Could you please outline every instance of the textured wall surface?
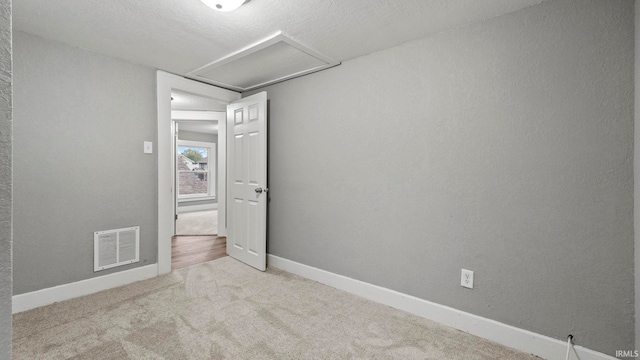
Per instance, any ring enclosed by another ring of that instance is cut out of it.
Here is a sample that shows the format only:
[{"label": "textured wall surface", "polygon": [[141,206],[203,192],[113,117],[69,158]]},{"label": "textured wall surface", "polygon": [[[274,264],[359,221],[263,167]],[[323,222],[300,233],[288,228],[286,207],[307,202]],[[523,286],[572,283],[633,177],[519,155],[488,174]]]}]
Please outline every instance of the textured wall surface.
[{"label": "textured wall surface", "polygon": [[[634,71],[633,0],[552,0],[523,10],[345,62],[336,68],[266,88],[270,101],[270,158],[269,253],[415,296],[562,340],[573,333],[577,344],[612,355],[616,349],[634,349],[633,130],[633,77]],[[460,268],[475,270],[475,290],[460,288]]]},{"label": "textured wall surface", "polygon": [[[640,89],[640,56],[636,55],[635,60],[635,87],[634,96],[635,100],[634,143],[633,163],[634,207],[633,211],[635,246],[635,294],[636,318],[639,317],[638,312],[640,308],[640,179],[640,150],[640,92],[636,89]],[[636,1],[635,12],[635,53],[640,55],[640,7]],[[640,349],[640,321],[636,320],[636,344],[635,349]]]},{"label": "textured wall surface", "polygon": [[12,205],[12,55],[11,0],[0,0],[0,359],[11,359],[12,299]]},{"label": "textured wall surface", "polygon": [[[14,295],[86,279],[157,262],[157,156],[143,153],[143,142],[157,140],[155,74],[154,70],[16,31],[14,35],[14,116],[15,120],[14,173],[14,284]],[[93,273],[93,232],[140,225],[140,263]]]}]

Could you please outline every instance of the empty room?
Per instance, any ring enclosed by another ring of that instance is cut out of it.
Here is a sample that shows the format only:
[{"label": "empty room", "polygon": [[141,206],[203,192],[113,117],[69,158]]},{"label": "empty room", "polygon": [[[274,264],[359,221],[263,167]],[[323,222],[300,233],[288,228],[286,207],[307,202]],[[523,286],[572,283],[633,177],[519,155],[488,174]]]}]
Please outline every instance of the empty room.
[{"label": "empty room", "polygon": [[[636,233],[640,160],[635,144],[639,76],[635,70],[640,14],[634,0],[240,0],[0,1],[0,359],[238,359],[393,358],[404,359],[619,359],[640,357],[640,323],[635,319],[640,300],[640,242]],[[217,246],[215,260],[191,249],[198,261],[173,269],[175,238],[208,236]],[[179,229],[187,214],[206,211],[205,230]]]}]

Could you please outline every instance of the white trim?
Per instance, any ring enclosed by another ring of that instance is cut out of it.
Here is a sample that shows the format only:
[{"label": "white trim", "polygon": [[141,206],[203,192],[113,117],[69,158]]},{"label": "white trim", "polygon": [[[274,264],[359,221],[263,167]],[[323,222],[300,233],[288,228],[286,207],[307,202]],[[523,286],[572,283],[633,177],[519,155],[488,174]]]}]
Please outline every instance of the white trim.
[{"label": "white trim", "polygon": [[178,209],[178,214],[182,214],[192,212],[209,210],[213,210],[218,209],[218,204],[216,203],[210,203],[212,204],[208,204],[185,206],[179,206]]},{"label": "white trim", "polygon": [[209,110],[205,111],[185,110],[172,110],[171,113],[172,119],[177,121],[184,120],[214,121],[220,122],[226,120],[226,112],[222,111],[213,111]]},{"label": "white trim", "polygon": [[214,148],[216,144],[215,142],[201,141],[186,140],[178,139],[179,146],[203,147],[211,148],[213,146]]},{"label": "white trim", "polygon": [[219,194],[218,201],[219,207],[218,218],[219,222],[218,229],[218,236],[223,237],[227,235],[227,205],[226,198],[227,192],[226,188],[227,166],[227,127],[226,114],[225,117],[225,121],[220,121],[218,124],[219,127],[218,132],[218,185]]},{"label": "white trim", "polygon": [[158,276],[158,264],[153,264],[89,279],[44,289],[28,293],[12,296],[12,310],[13,314],[39,307],[74,298],[125,285]]},{"label": "white trim", "polygon": [[184,196],[186,197],[179,198],[178,201],[179,205],[181,203],[195,202],[216,200],[216,196]]},{"label": "white trim", "polygon": [[[174,90],[215,100],[223,104],[227,104],[242,97],[239,93],[215,87],[158,70],[157,77],[158,148],[157,153],[158,161],[158,274],[165,274],[171,272],[171,237],[173,236],[175,199],[174,198],[174,149],[173,145],[175,132],[174,123],[171,118],[171,92]],[[218,201],[220,209],[226,210],[226,122],[222,120],[219,124],[219,136],[218,147],[218,180],[219,188]],[[226,235],[226,211],[219,211],[219,232],[221,236]]]},{"label": "white trim", "polygon": [[[192,170],[196,172],[206,172],[209,180],[207,186],[207,195],[200,194],[192,195],[179,195],[177,199],[178,203],[185,200],[190,200],[195,201],[199,200],[216,199],[218,180],[216,171],[217,167],[216,149],[218,145],[214,142],[183,140],[178,138],[176,141],[176,157],[178,154],[178,147],[195,147],[208,149],[207,157],[208,161],[206,170]],[[175,174],[176,178],[175,183],[179,185],[179,175],[181,171],[185,172],[187,171],[175,169]],[[193,162],[196,166],[200,163]],[[181,158],[186,156],[180,154]],[[216,174],[212,176],[212,171]]]},{"label": "white trim", "polygon": [[[213,134],[217,135],[219,131],[219,123],[226,121],[226,111],[216,111],[182,110],[172,110],[171,112],[172,120],[181,122],[202,121],[210,122],[216,124],[213,126],[211,126],[211,130],[215,130],[216,131],[206,132],[206,134]],[[190,132],[192,130],[184,130]]]},{"label": "white trim", "polygon": [[[567,345],[566,341],[562,341],[462,311],[392,290],[357,280],[316,268],[276,256],[268,254],[268,265],[321,283],[365,298],[385,305],[390,306],[439,323],[501,344],[509,347],[547,359],[564,359],[566,355]],[[574,346],[574,353],[572,358],[583,360],[602,360],[616,358],[579,346]]]}]

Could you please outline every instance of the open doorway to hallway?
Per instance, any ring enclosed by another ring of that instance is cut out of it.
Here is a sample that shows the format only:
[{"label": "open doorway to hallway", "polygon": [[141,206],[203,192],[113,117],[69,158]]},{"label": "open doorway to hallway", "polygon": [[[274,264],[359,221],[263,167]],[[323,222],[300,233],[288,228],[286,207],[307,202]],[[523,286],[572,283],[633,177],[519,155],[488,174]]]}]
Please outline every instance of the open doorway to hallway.
[{"label": "open doorway to hallway", "polygon": [[220,103],[194,95],[173,91],[172,96],[172,120],[175,129],[174,138],[174,156],[175,212],[174,235],[171,242],[171,266],[172,270],[216,259],[226,255],[226,237],[219,237],[218,178],[218,122],[226,120],[226,114],[218,110]]},{"label": "open doorway to hallway", "polygon": [[[241,98],[240,93],[213,86],[161,71],[157,71],[158,141],[157,151],[158,161],[158,275],[169,274],[172,270],[171,262],[172,254],[172,238],[175,234],[176,199],[175,192],[175,123],[173,116],[177,103],[175,94],[195,95],[197,100],[202,100],[217,107],[206,111],[216,111],[220,113],[217,159],[218,168],[217,191],[216,196],[218,203],[218,236],[226,236],[227,232],[226,209],[226,191],[227,133],[226,129],[227,105]],[[181,110],[197,112],[197,108],[184,106]]]}]

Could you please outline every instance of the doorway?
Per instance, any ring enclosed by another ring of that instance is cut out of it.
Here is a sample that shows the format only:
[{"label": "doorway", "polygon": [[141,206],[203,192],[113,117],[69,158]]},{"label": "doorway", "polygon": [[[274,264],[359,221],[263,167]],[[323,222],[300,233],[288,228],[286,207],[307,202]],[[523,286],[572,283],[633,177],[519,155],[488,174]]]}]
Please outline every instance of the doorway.
[{"label": "doorway", "polygon": [[[219,112],[224,115],[223,120],[218,122],[217,164],[218,170],[216,175],[217,187],[216,197],[218,205],[218,235],[226,236],[227,227],[226,222],[226,135],[226,106],[231,102],[240,98],[240,94],[235,92],[203,84],[158,70],[157,76],[158,120],[158,263],[158,275],[171,272],[172,240],[175,230],[175,216],[177,206],[175,180],[175,160],[174,153],[176,146],[175,138],[176,128],[172,115],[172,111],[192,111],[193,108],[180,107],[175,95],[187,95],[192,100],[205,101],[213,106],[206,110]],[[170,101],[173,93],[174,101]]]},{"label": "doorway", "polygon": [[171,266],[173,270],[226,256],[226,237],[218,237],[219,212],[217,199],[218,189],[218,163],[216,155],[218,151],[218,123],[226,121],[226,113],[214,111],[220,106],[216,101],[190,94],[173,91],[172,96],[172,119],[175,129],[174,150],[175,223],[171,246]]},{"label": "doorway", "polygon": [[[211,100],[226,113],[224,120],[219,122],[218,181],[219,211],[218,235],[227,237],[227,231],[230,237],[226,244],[226,252],[233,258],[262,271],[266,270],[266,232],[268,192],[267,175],[267,93],[263,91],[243,98],[239,93],[203,84],[161,71],[157,71],[158,134],[158,276],[171,272],[171,239],[177,206],[176,202],[175,171],[176,124],[172,119],[171,94],[182,93]],[[230,206],[227,197],[232,200],[233,206]]]},{"label": "doorway", "polygon": [[211,119],[195,120],[186,120],[194,111],[172,111],[176,129],[175,142],[174,163],[176,208],[174,235],[218,235],[219,212],[218,206],[218,161],[216,155],[218,151],[218,118],[224,121],[225,113],[206,111],[196,111],[200,117]]}]

